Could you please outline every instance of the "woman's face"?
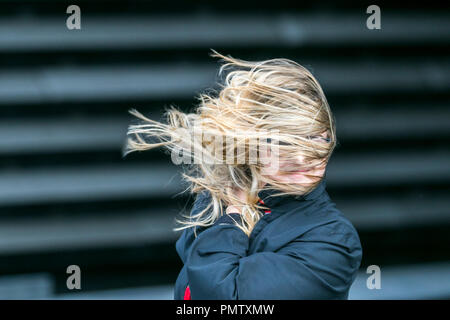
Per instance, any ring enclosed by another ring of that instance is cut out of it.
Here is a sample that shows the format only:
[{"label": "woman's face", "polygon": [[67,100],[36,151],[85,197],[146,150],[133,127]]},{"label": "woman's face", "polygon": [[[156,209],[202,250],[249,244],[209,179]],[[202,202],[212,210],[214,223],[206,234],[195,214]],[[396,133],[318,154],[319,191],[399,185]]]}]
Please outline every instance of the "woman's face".
[{"label": "woman's face", "polygon": [[[282,183],[295,184],[303,184],[307,185],[315,182],[317,178],[315,177],[323,177],[326,169],[326,161],[320,164],[312,167],[308,167],[304,157],[300,155],[293,158],[291,156],[283,158],[282,154],[275,152],[270,152],[270,149],[261,153],[264,160],[264,164],[261,170],[261,174],[271,179]],[[328,139],[327,133],[323,133],[321,137],[317,137],[316,139]]]},{"label": "woman's face", "polygon": [[[303,156],[298,156],[297,161],[283,161],[282,158],[277,161],[274,160],[269,162],[269,164],[263,167],[261,171],[262,175],[266,176],[269,178],[282,183],[297,184],[310,184],[315,182],[315,179],[306,175],[311,175],[317,177],[322,177],[325,173],[326,167],[326,163],[321,164],[323,165],[313,167],[312,169],[306,169],[304,166],[305,162]],[[274,164],[278,162],[276,169]]]}]

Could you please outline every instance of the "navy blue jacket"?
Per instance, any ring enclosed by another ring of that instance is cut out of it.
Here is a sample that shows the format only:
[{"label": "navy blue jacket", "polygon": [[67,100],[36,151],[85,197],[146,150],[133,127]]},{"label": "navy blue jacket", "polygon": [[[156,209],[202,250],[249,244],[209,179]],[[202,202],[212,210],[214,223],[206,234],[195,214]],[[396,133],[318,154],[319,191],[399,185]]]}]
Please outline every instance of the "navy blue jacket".
[{"label": "navy blue jacket", "polygon": [[[271,210],[258,221],[249,237],[234,224],[233,215],[223,215],[213,225],[206,228],[197,228],[197,238],[191,228],[185,229],[176,243],[176,249],[184,265],[176,281],[174,299],[183,299],[186,288],[189,284],[191,299],[347,299],[350,286],[354,280],[362,258],[362,249],[357,232],[353,226],[336,207],[325,190],[326,182],[325,177],[318,186],[307,195],[299,196],[270,196],[277,192],[269,190],[260,192],[259,196]],[[196,213],[205,208],[209,195],[204,193],[198,195],[191,213]]]}]

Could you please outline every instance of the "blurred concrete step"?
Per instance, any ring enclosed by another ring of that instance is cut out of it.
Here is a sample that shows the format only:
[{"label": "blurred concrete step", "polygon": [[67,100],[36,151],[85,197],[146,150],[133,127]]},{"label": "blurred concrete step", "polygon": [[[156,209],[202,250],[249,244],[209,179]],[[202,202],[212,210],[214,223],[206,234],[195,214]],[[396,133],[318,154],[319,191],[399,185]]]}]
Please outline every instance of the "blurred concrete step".
[{"label": "blurred concrete step", "polygon": [[3,18],[0,24],[0,52],[30,52],[54,50],[61,51],[75,50],[138,49],[142,48],[151,49],[165,48],[176,49],[218,46],[246,47],[251,46],[325,46],[368,45],[393,44],[423,44],[437,42],[441,43],[450,42],[450,24],[447,13],[426,14],[412,13],[405,15],[388,12],[383,13],[383,32],[373,32],[365,27],[365,11],[358,15],[343,12],[339,14],[298,14],[285,12],[260,15],[201,14],[154,16],[121,15],[95,16],[83,14],[82,29],[74,32],[67,29],[64,15],[60,18],[49,17]]},{"label": "blurred concrete step", "polygon": [[60,118],[50,119],[40,119],[6,120],[0,121],[0,136],[4,138],[0,140],[0,154],[5,155],[12,155],[24,153],[28,154],[33,153],[57,153],[104,150],[120,150],[125,146],[127,127],[131,123],[130,118],[124,117],[118,118],[106,117],[90,117],[75,119]]},{"label": "blurred concrete step", "polygon": [[[159,64],[92,66],[56,67],[36,68],[24,70],[9,70],[0,72],[0,105],[16,105],[32,103],[98,102],[115,100],[114,102],[140,99],[191,98],[201,91],[214,85],[218,66],[214,64],[179,64]],[[430,92],[447,92],[450,88],[450,60],[437,60],[429,61],[423,60],[409,62],[388,60],[377,63],[371,62],[354,62],[350,64],[342,62],[307,61],[298,60],[309,67],[318,78],[327,93],[353,94],[357,93],[401,92],[408,91],[429,93]]]},{"label": "blurred concrete step", "polygon": [[356,226],[358,230],[375,230],[391,228],[403,228],[426,225],[431,225],[450,224],[450,198],[446,189],[440,192],[421,194],[412,194],[405,196],[401,196],[389,193],[373,195],[367,198],[355,197],[349,194],[349,198],[333,199],[336,203],[337,207]]},{"label": "blurred concrete step", "polygon": [[5,71],[0,73],[0,104],[46,103],[70,101],[79,102],[93,102],[111,99],[118,101],[155,98],[168,97],[175,98],[180,97],[193,96],[195,92],[213,84],[216,69],[203,65],[196,66],[180,64],[172,64],[170,65],[118,65],[88,67],[84,66],[70,67],[47,67],[42,69]]},{"label": "blurred concrete step", "polygon": [[450,111],[446,104],[434,104],[425,108],[410,107],[394,105],[383,105],[383,109],[378,106],[358,105],[345,109],[341,109],[335,106],[333,112],[336,118],[337,124],[337,133],[338,137],[346,140],[367,140],[374,139],[383,140],[387,143],[392,140],[408,138],[412,139],[421,138],[428,138],[432,139],[446,137],[450,136]]},{"label": "blurred concrete step", "polygon": [[[366,283],[369,275],[362,268],[350,290],[349,300],[374,300],[383,299],[387,300],[418,299],[448,299],[450,295],[450,264],[446,262],[436,262],[434,263],[388,266],[381,265],[381,289],[368,289]],[[62,294],[54,294],[53,280],[50,274],[33,274],[31,275],[9,276],[0,278],[0,294],[2,299],[54,299],[75,300],[82,299],[89,300],[93,299],[120,300],[128,299],[141,300],[173,300],[173,284],[139,287],[134,287]]]},{"label": "blurred concrete step", "polygon": [[65,294],[55,295],[51,297],[47,297],[47,299],[70,300],[76,300],[85,299],[89,300],[93,299],[108,300],[173,300],[174,296],[173,285],[160,285],[162,286],[140,287],[133,287],[127,288],[96,291],[75,293],[71,294]]},{"label": "blurred concrete step", "polygon": [[[350,290],[349,296],[349,300],[374,300],[383,299],[387,300],[418,299],[448,299],[450,296],[450,262],[436,262],[434,263],[405,265],[381,267],[381,289],[368,289],[366,285],[367,278],[371,275],[362,270],[360,271],[355,281]],[[160,300],[169,299],[173,299],[173,284],[162,286],[132,288],[65,294],[56,296],[57,299],[109,299],[113,300],[118,299]]]},{"label": "blurred concrete step", "polygon": [[[19,154],[69,152],[108,150],[121,150],[125,143],[127,127],[131,122],[131,118],[125,115],[121,117],[98,117],[38,119],[10,120],[0,120],[0,155],[14,155]],[[335,113],[338,125],[338,138],[348,140],[360,140],[377,139],[386,141],[404,138],[446,137],[450,136],[450,110],[444,106],[434,106],[427,109],[414,109],[413,107],[405,113],[405,108],[391,109],[370,108],[366,106],[356,106],[349,111],[337,109]],[[145,115],[154,119],[159,119],[158,115],[150,115],[146,113]]]},{"label": "blurred concrete step", "polygon": [[[83,249],[132,245],[137,245],[141,243],[171,243],[179,236],[171,230],[175,227],[174,219],[179,213],[180,208],[175,207],[170,200],[164,208],[158,207],[120,213],[112,214],[95,212],[76,215],[61,215],[43,216],[38,213],[34,216],[23,218],[2,220],[0,224],[0,255],[55,251],[60,250]],[[363,201],[357,199],[337,202],[337,206],[353,223],[359,231],[392,228],[403,228],[416,225],[431,224],[437,225],[450,223],[449,199],[443,195],[423,199],[409,198],[401,198],[396,200],[387,196],[374,197]]]},{"label": "blurred concrete step", "polygon": [[364,270],[361,270],[350,291],[349,296],[349,300],[376,300],[381,299],[385,300],[422,299],[450,299],[450,262],[436,262],[434,263],[412,265],[404,265],[384,267],[380,264],[381,274],[381,289],[368,289],[366,283],[369,276]]},{"label": "blurred concrete step", "polygon": [[4,275],[0,276],[0,300],[32,299],[49,299],[54,296],[54,286],[52,276],[46,273],[36,273],[34,274],[12,275]]},{"label": "blurred concrete step", "polygon": [[146,211],[138,212],[127,212],[121,215],[102,215],[94,212],[90,215],[70,216],[32,217],[15,221],[1,221],[0,226],[0,255],[15,254],[26,254],[50,252],[55,251],[81,249],[86,250],[94,248],[134,245],[142,245],[150,243],[165,243],[174,241],[178,235],[173,232],[175,213],[169,210],[163,211],[150,208]]},{"label": "blurred concrete step", "polygon": [[[127,164],[121,165],[106,165],[100,166],[44,168],[13,170],[3,170],[0,174],[0,205],[22,205],[70,201],[79,201],[119,199],[155,196],[169,197],[182,190],[180,183],[179,168],[170,163],[154,165],[138,164]],[[428,151],[425,159],[422,153],[384,154],[360,154],[356,156],[336,154],[335,158],[331,160],[328,167],[327,176],[328,185],[334,188],[356,186],[376,186],[380,187],[397,184],[438,183],[450,179],[449,151],[438,150],[433,152]]]},{"label": "blurred concrete step", "polygon": [[182,190],[178,173],[169,165],[129,165],[124,163],[123,165],[100,165],[88,167],[78,167],[74,168],[66,167],[39,169],[32,169],[21,171],[4,170],[0,174],[0,205],[20,205],[72,201],[81,201],[104,200],[123,199],[141,197],[169,197]]},{"label": "blurred concrete step", "polygon": [[450,162],[448,161],[450,154],[449,150],[441,150],[437,149],[423,153],[419,151],[405,151],[401,153],[384,153],[380,152],[351,154],[337,154],[331,158],[327,168],[327,173],[328,185],[334,188],[353,186],[365,186],[380,187],[392,185],[415,185],[423,183],[441,183],[450,179]]}]

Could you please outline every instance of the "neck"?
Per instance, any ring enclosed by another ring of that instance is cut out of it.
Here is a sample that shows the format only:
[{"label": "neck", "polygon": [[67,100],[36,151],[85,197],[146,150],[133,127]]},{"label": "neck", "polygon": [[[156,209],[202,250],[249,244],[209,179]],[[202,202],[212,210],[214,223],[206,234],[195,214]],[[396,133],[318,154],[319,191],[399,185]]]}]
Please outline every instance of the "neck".
[{"label": "neck", "polygon": [[325,176],[314,189],[312,189],[309,193],[302,195],[290,195],[292,194],[284,195],[275,195],[281,192],[279,190],[267,188],[259,192],[258,195],[265,205],[270,208],[276,206],[282,202],[289,200],[304,201],[308,201],[313,200],[321,196],[321,194],[325,191],[326,187],[326,181]]}]

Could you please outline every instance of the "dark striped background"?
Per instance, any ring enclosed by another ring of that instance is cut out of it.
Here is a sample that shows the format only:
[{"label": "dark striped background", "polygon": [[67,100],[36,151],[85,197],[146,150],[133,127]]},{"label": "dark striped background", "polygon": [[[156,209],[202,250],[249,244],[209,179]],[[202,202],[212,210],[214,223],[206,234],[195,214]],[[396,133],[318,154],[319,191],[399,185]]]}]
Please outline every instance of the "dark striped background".
[{"label": "dark striped background", "polygon": [[[295,2],[279,1],[267,4],[255,1],[110,1],[80,1],[82,30],[69,31],[66,27],[66,9],[70,1],[0,1],[0,298],[21,297],[39,298],[67,293],[65,268],[73,263],[81,266],[84,292],[111,289],[172,285],[181,266],[174,248],[173,218],[191,201],[185,196],[174,197],[182,188],[177,170],[165,153],[155,151],[121,157],[127,125],[132,121],[126,110],[134,107],[152,117],[159,118],[164,107],[173,104],[187,111],[195,106],[194,96],[215,82],[218,63],[207,56],[210,48],[241,58],[253,60],[281,57],[292,58],[312,70],[322,84],[336,117],[339,145],[328,169],[328,191],[339,207],[358,228],[364,249],[363,271],[369,265],[407,269],[418,263],[442,263],[450,260],[450,151],[448,147],[450,139],[450,12],[442,3],[400,1],[395,4],[380,3],[382,30],[368,30],[365,25],[367,3],[346,1]],[[438,297],[450,297],[450,289],[446,289]],[[444,268],[444,279],[450,279],[448,268]],[[424,277],[419,268],[414,277]]]}]

